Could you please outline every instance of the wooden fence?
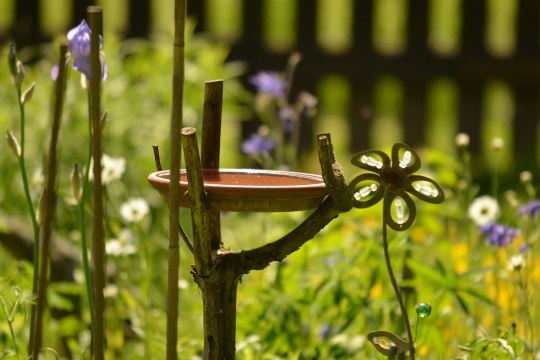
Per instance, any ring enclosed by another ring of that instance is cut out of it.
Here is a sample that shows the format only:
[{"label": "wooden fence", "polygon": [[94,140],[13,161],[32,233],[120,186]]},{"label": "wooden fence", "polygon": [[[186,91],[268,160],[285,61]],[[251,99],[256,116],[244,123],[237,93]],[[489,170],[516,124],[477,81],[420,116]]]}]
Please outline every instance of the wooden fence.
[{"label": "wooden fence", "polygon": [[[380,147],[401,139],[414,146],[426,145],[450,152],[455,134],[462,131],[470,134],[472,150],[490,159],[490,140],[495,136],[502,137],[507,145],[501,155],[502,168],[514,170],[535,169],[540,162],[539,92],[540,76],[540,0],[196,0],[188,1],[188,13],[198,19],[196,31],[205,31],[231,44],[230,59],[246,61],[250,74],[262,70],[283,70],[290,52],[299,51],[304,57],[296,73],[292,94],[302,89],[318,94],[321,101],[321,115],[315,124],[304,124],[304,144],[312,141],[314,131],[340,131],[339,138],[351,152],[371,146]],[[12,10],[13,16],[0,15],[0,42],[14,38],[20,45],[50,40],[55,32],[62,33],[84,17],[85,8],[95,1],[47,0],[3,0],[5,9]],[[172,21],[172,0],[117,0],[103,3],[104,12],[112,13],[117,31],[124,37],[145,36],[152,32],[167,29]],[[45,3],[49,7],[65,7],[67,15],[49,10],[54,21],[49,21],[49,30],[43,31]]]}]

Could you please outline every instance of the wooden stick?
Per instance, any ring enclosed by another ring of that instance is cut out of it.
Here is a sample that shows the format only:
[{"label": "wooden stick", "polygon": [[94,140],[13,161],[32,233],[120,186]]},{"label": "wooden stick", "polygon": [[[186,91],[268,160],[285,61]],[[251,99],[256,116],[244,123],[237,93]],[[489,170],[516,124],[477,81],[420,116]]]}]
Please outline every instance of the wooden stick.
[{"label": "wooden stick", "polygon": [[51,133],[49,148],[46,178],[46,184],[41,201],[43,206],[40,207],[42,222],[42,226],[40,234],[40,249],[41,260],[39,264],[39,279],[37,301],[35,332],[32,353],[32,359],[38,359],[42,341],[42,333],[43,317],[46,304],[46,293],[48,282],[49,252],[53,229],[56,206],[56,186],[58,142],[65,91],[65,58],[67,51],[67,44],[62,44],[60,48],[58,76],[55,83],[55,93]]},{"label": "wooden stick", "polygon": [[170,183],[169,192],[170,196],[169,217],[169,228],[168,274],[167,283],[168,288],[167,301],[167,325],[166,358],[170,360],[177,360],[177,355],[176,351],[178,334],[178,315],[179,291],[178,287],[180,260],[179,233],[178,229],[179,219],[180,189],[179,185],[181,161],[181,140],[180,133],[182,128],[183,118],[183,102],[185,33],[186,0],[175,0],[174,17],[175,30],[174,35],[173,60],[172,99],[172,113],[170,127]]},{"label": "wooden stick", "polygon": [[206,194],[204,188],[204,180],[200,160],[196,135],[196,130],[193,128],[184,128],[182,131],[182,144],[186,160],[186,169],[188,180],[188,190],[192,216],[194,245],[195,264],[198,274],[202,277],[208,276],[212,265],[212,250],[210,244],[210,237],[213,232],[210,228],[207,206]]},{"label": "wooden stick", "polygon": [[[202,127],[201,156],[201,164],[203,169],[208,170],[216,170],[208,173],[209,176],[214,176],[219,177],[220,140],[221,132],[222,109],[223,89],[223,79],[205,82],[205,88],[203,112]],[[220,211],[210,211],[208,214],[209,227],[211,232],[209,241],[212,250],[218,250],[221,245],[221,236]]]},{"label": "wooden stick", "polygon": [[94,184],[93,195],[93,209],[94,215],[93,228],[92,258],[94,273],[94,282],[93,286],[95,317],[92,340],[93,359],[103,360],[105,349],[105,304],[104,297],[106,261],[105,256],[104,233],[104,209],[103,186],[101,178],[102,168],[102,134],[100,121],[101,117],[101,78],[102,70],[100,60],[100,43],[99,38],[102,31],[102,8],[97,6],[91,6],[86,8],[91,32],[91,50],[90,93],[90,115],[92,127],[92,148]]},{"label": "wooden stick", "polygon": [[[179,221],[178,227],[180,235],[188,248],[193,255],[193,247],[189,239],[182,226]],[[163,171],[161,163],[159,148],[157,145],[153,145],[154,161],[155,159],[156,169],[158,171]]]}]

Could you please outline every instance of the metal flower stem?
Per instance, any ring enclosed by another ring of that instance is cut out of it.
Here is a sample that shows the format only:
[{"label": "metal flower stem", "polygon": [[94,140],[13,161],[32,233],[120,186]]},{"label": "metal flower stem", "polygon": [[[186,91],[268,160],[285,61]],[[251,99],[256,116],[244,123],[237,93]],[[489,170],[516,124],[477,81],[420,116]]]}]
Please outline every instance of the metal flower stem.
[{"label": "metal flower stem", "polygon": [[46,180],[46,184],[41,201],[43,205],[40,208],[42,220],[42,227],[40,235],[41,257],[38,275],[39,273],[38,293],[37,298],[35,332],[32,353],[32,359],[38,359],[42,341],[42,336],[43,318],[46,302],[46,295],[48,275],[49,257],[49,251],[52,235],[56,204],[56,178],[58,166],[57,162],[58,152],[58,143],[65,89],[65,58],[67,51],[67,44],[62,44],[60,48],[58,76],[55,82],[55,91],[54,104],[52,116],[52,123],[47,164]]},{"label": "metal flower stem", "polygon": [[89,6],[87,11],[91,33],[90,108],[90,115],[92,126],[92,148],[94,181],[93,194],[93,209],[94,213],[93,230],[92,257],[94,273],[93,283],[94,307],[95,311],[92,344],[93,359],[103,360],[105,349],[105,307],[103,290],[105,286],[105,268],[106,262],[105,257],[104,234],[104,202],[103,195],[104,191],[101,177],[102,139],[100,119],[101,119],[101,104],[100,100],[101,90],[101,81],[100,44],[99,37],[102,31],[102,8],[95,6]]},{"label": "metal flower stem", "polygon": [[179,291],[178,286],[180,261],[179,234],[179,218],[180,188],[178,184],[180,175],[181,153],[181,140],[180,133],[182,128],[183,118],[182,106],[183,102],[185,32],[186,0],[175,0],[174,17],[175,30],[174,35],[173,60],[172,97],[172,113],[170,125],[170,186],[169,190],[170,198],[168,232],[169,230],[168,273],[167,284],[168,292],[167,297],[166,356],[167,360],[177,360],[178,316]]},{"label": "metal flower stem", "polygon": [[407,310],[403,301],[400,290],[395,277],[391,263],[389,252],[387,234],[387,220],[390,215],[391,205],[391,200],[389,196],[389,188],[386,188],[384,193],[383,214],[383,225],[382,230],[383,246],[385,261],[394,292],[399,304],[403,320],[404,320],[405,326],[407,333],[410,350],[410,359],[415,360],[415,350],[411,328]]}]

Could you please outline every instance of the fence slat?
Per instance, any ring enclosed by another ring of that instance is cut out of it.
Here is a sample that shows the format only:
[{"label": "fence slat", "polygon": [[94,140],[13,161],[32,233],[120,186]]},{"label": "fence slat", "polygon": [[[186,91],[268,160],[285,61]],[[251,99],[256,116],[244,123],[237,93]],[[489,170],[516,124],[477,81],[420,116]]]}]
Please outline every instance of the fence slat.
[{"label": "fence slat", "polygon": [[[350,114],[351,146],[356,151],[370,144],[370,132],[377,115],[375,90],[382,79],[393,78],[402,90],[403,103],[398,115],[405,126],[405,140],[419,145],[422,141],[418,128],[432,129],[429,101],[437,97],[431,94],[432,84],[441,79],[449,79],[455,92],[449,103],[456,104],[454,130],[468,133],[471,137],[472,150],[478,153],[480,149],[483,90],[488,83],[498,79],[509,85],[514,91],[516,111],[514,126],[517,153],[531,154],[534,148],[540,148],[539,142],[535,135],[539,120],[540,48],[540,1],[526,0],[507,0],[501,3],[484,0],[344,0],[337,5],[350,7],[352,41],[346,50],[333,51],[321,39],[326,12],[320,10],[336,4],[331,0],[280,0],[280,5],[270,0],[195,0],[188,2],[188,13],[197,19],[196,31],[213,31],[209,11],[216,6],[233,6],[235,12],[242,12],[241,20],[235,23],[238,35],[225,39],[232,45],[229,60],[243,60],[250,66],[247,76],[262,70],[284,70],[290,51],[299,50],[304,58],[297,70],[292,90],[293,98],[300,89],[315,92],[319,80],[329,73],[341,76],[351,84],[351,107],[342,113]],[[3,28],[0,34],[0,44],[14,40],[19,48],[50,41],[53,35],[41,32],[40,14],[46,1],[26,0],[13,2],[14,19],[10,28]],[[156,31],[168,35],[168,26],[161,25],[172,2],[168,0],[125,0],[129,21],[124,37],[147,36]],[[265,35],[278,36],[264,23],[268,16],[264,6],[284,6],[287,2],[295,9],[289,22],[289,44],[276,51],[265,45]],[[506,21],[512,26],[515,17],[515,50],[510,56],[506,53],[497,54],[487,48],[488,25]],[[86,16],[86,7],[96,3],[112,6],[105,0],[73,0],[70,29]],[[303,134],[303,141],[312,141],[313,134]],[[225,22],[234,20],[226,20],[218,13],[219,20]],[[160,22],[150,28],[151,21]],[[504,13],[504,9],[509,9],[510,14]],[[459,44],[454,44],[458,36]]]}]

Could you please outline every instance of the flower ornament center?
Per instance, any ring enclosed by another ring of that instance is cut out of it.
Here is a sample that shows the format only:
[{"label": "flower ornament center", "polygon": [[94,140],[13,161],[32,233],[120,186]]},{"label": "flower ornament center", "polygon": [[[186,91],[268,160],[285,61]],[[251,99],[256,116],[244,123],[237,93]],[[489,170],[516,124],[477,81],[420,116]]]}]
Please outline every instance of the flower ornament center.
[{"label": "flower ornament center", "polygon": [[358,176],[349,184],[353,206],[360,208],[365,208],[373,205],[384,198],[384,210],[386,225],[395,230],[405,230],[411,226],[416,213],[416,207],[409,194],[430,203],[441,203],[444,198],[444,193],[438,184],[430,178],[414,174],[420,167],[420,159],[414,150],[406,144],[398,143],[392,147],[392,153],[391,157],[379,150],[367,150],[354,155],[350,162],[360,168],[369,171]]},{"label": "flower ornament center", "polygon": [[406,190],[406,185],[407,187],[408,181],[407,176],[401,171],[392,167],[385,169],[381,169],[381,178],[382,186],[387,188],[388,191],[392,193],[397,194],[401,193]]}]

